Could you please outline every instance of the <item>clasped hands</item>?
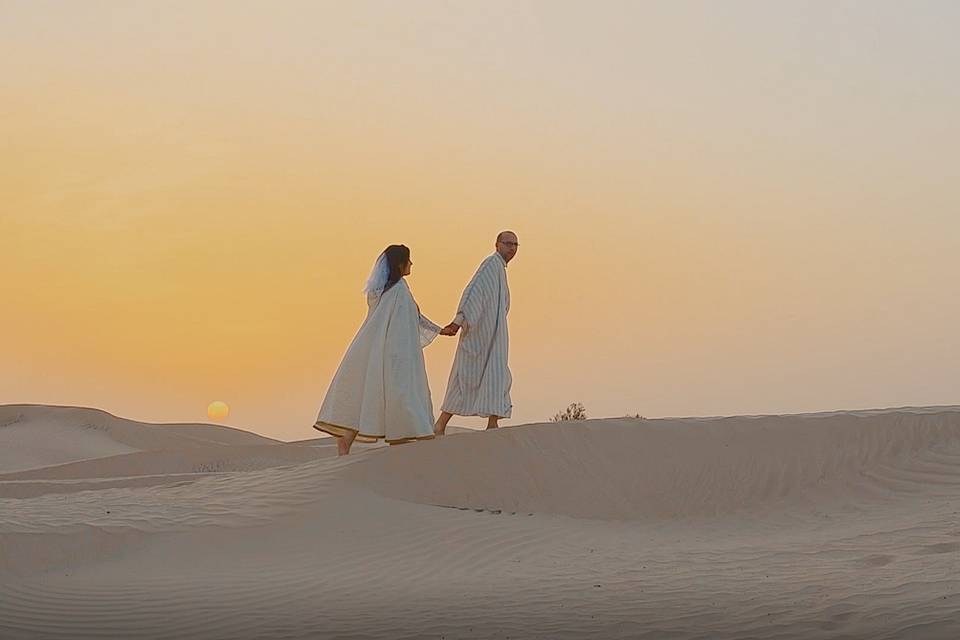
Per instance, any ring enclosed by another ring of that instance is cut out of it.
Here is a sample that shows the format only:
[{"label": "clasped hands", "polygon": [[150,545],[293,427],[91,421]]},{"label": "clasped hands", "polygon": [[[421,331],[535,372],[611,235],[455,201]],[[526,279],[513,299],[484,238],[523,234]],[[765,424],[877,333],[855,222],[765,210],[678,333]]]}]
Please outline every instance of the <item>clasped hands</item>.
[{"label": "clasped hands", "polygon": [[457,324],[452,322],[447,325],[440,330],[440,335],[447,336],[453,336],[457,334],[461,327]]}]

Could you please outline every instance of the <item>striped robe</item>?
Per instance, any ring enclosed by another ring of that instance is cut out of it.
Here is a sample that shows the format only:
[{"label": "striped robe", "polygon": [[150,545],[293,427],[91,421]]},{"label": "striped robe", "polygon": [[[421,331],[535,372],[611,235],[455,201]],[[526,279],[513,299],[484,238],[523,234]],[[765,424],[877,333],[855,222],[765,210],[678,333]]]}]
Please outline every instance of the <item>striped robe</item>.
[{"label": "striped robe", "polygon": [[507,321],[510,304],[510,296],[506,274],[506,262],[497,252],[484,260],[463,293],[454,322],[462,327],[460,337],[445,396],[441,407],[443,411],[459,416],[496,416],[507,418],[513,413],[510,392],[512,379],[508,364],[509,343]]}]

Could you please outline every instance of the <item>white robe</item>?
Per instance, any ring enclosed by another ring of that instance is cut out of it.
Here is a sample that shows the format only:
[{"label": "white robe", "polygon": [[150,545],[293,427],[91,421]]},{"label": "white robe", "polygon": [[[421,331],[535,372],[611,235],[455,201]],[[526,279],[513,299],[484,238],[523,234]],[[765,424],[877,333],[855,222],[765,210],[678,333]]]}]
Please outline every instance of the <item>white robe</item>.
[{"label": "white robe", "polygon": [[349,347],[329,387],[314,427],[338,437],[355,430],[359,441],[374,441],[383,437],[388,443],[433,437],[433,410],[422,351],[438,334],[441,328],[420,314],[417,305],[405,280],[401,280],[381,295],[368,296],[369,313]]},{"label": "white robe", "polygon": [[506,262],[497,252],[483,261],[463,293],[454,322],[462,326],[460,337],[442,406],[442,411],[461,416],[496,416],[507,418],[513,413],[510,392],[512,379],[508,364],[509,342],[507,320],[510,304],[510,295],[506,274]]}]

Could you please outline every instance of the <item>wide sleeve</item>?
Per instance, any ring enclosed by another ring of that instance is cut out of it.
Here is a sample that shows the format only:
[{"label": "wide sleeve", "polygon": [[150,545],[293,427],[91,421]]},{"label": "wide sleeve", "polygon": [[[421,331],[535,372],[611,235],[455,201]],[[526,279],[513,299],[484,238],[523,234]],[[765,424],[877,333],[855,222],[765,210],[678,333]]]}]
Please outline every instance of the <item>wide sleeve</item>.
[{"label": "wide sleeve", "polygon": [[367,304],[368,306],[367,317],[368,319],[377,307],[381,298],[381,292],[371,292],[367,294]]},{"label": "wide sleeve", "polygon": [[421,348],[428,346],[439,334],[442,329],[443,328],[434,323],[426,317],[419,313],[419,308],[418,310],[419,319],[418,322],[418,326],[419,340]]},{"label": "wide sleeve", "polygon": [[442,328],[421,314],[418,306],[408,286],[404,281],[403,286],[409,301],[415,310],[417,315],[417,329],[419,345],[421,349],[429,345],[439,334]]},{"label": "wide sleeve", "polygon": [[496,273],[488,260],[478,270],[465,289],[458,307],[454,322],[467,331],[478,323],[485,308],[487,308],[493,300],[493,295],[496,290],[495,283]]}]

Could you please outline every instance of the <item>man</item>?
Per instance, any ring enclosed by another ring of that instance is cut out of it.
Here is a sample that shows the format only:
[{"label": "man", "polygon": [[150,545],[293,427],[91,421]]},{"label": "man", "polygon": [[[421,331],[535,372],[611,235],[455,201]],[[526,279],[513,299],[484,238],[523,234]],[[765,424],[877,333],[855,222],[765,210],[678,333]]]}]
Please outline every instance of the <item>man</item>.
[{"label": "man", "polygon": [[499,418],[510,418],[512,410],[510,391],[512,380],[508,365],[508,340],[507,317],[510,305],[510,295],[506,275],[507,264],[515,257],[519,244],[516,234],[506,230],[497,236],[495,253],[484,260],[463,293],[455,319],[443,329],[446,335],[455,335],[462,330],[440,415],[434,427],[435,435],[443,435],[452,415],[488,417],[487,429],[497,428]]}]

